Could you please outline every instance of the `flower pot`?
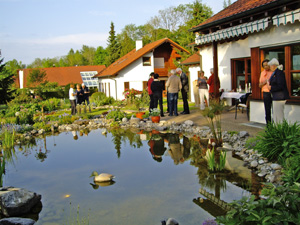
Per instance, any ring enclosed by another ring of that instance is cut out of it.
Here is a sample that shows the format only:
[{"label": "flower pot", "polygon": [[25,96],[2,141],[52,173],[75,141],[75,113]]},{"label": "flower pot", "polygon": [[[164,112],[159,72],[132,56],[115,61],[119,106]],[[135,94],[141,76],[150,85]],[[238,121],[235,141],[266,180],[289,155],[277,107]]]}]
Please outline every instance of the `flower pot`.
[{"label": "flower pot", "polygon": [[151,119],[153,123],[159,123],[160,121],[160,116],[152,116]]},{"label": "flower pot", "polygon": [[142,120],[143,118],[143,114],[144,116],[145,112],[137,112],[136,114],[136,118],[138,118]]}]

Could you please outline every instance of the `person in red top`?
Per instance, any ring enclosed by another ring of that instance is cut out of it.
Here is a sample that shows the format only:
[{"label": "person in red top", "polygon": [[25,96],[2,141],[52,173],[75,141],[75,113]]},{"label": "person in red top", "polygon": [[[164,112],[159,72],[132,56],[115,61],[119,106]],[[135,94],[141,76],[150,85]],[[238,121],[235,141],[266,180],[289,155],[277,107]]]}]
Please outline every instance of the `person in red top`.
[{"label": "person in red top", "polygon": [[209,93],[210,99],[214,99],[219,97],[220,81],[218,77],[217,76],[216,85],[216,93],[214,93],[215,86],[214,77],[214,71],[212,67],[210,70],[211,75],[208,80],[207,83],[209,86]]},{"label": "person in red top", "polygon": [[156,73],[152,72],[150,73],[150,77],[147,83],[147,87],[149,88],[147,88],[150,99],[150,103],[149,110],[154,108],[154,102],[153,93],[151,89],[151,85],[154,79],[154,74]]},{"label": "person in red top", "polygon": [[261,73],[259,81],[259,87],[260,87],[263,94],[263,98],[265,110],[265,119],[267,124],[271,122],[271,115],[272,99],[271,94],[268,88],[267,82],[268,82],[273,72],[270,70],[270,66],[268,64],[269,60],[268,59],[264,59],[262,63],[262,66],[264,69]]}]

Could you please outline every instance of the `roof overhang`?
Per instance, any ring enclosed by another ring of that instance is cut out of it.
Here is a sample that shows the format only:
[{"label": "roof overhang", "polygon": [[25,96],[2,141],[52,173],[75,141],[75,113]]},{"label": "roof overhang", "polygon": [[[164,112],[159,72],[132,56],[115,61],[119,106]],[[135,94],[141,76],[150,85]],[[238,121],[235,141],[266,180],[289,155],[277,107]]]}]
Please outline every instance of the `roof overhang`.
[{"label": "roof overhang", "polygon": [[201,45],[206,44],[215,41],[219,41],[231,38],[236,37],[255,32],[262,30],[265,30],[269,25],[270,21],[270,17],[254,21],[249,23],[245,23],[240,25],[235,26],[220,30],[217,31],[209,34],[200,36],[200,35],[196,36],[195,43]]},{"label": "roof overhang", "polygon": [[213,27],[221,25],[225,23],[229,23],[235,20],[238,20],[247,17],[252,16],[258,13],[265,12],[273,8],[277,8],[286,4],[291,4],[295,2],[295,0],[277,0],[252,9],[230,16],[213,21],[212,22],[201,25],[199,25],[188,30],[191,32],[201,32],[201,31],[209,29]]},{"label": "roof overhang", "polygon": [[300,21],[300,9],[296,9],[296,10],[285,13],[280,14],[272,17],[273,25],[274,25],[278,26],[282,24],[282,25],[286,25],[288,23],[295,23],[296,20]]}]

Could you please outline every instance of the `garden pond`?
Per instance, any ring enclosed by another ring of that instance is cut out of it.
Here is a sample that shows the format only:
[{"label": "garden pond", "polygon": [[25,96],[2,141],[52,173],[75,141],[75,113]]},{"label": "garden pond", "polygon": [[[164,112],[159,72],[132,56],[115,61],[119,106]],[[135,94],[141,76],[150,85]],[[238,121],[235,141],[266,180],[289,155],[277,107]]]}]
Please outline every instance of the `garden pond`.
[{"label": "garden pond", "polygon": [[[40,138],[36,138],[30,147],[16,146],[16,155],[12,163],[6,164],[6,172],[3,185],[24,188],[42,195],[42,209],[35,217],[37,224],[49,225],[60,224],[89,224],[93,225],[104,224],[161,224],[160,221],[171,217],[176,219],[180,224],[188,225],[201,224],[206,220],[214,218],[225,213],[229,203],[233,201],[252,194],[258,196],[261,188],[261,180],[255,174],[243,166],[244,162],[236,157],[232,151],[227,151],[225,171],[220,173],[212,173],[208,171],[207,163],[204,157],[208,142],[195,136],[188,137],[182,134],[168,133],[160,133],[156,131],[147,132],[138,130],[107,129],[98,129],[87,132],[63,132]],[[114,182],[106,183],[95,183],[90,175],[94,171],[115,174]]]}]

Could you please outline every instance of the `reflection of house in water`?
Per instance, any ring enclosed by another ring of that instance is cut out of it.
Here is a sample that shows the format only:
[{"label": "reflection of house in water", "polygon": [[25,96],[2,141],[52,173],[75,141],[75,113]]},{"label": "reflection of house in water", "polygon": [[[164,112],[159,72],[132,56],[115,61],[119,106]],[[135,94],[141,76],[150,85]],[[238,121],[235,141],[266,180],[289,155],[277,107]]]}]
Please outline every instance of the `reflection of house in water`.
[{"label": "reflection of house in water", "polygon": [[[214,217],[224,215],[231,207],[223,200],[225,196],[221,198],[221,194],[222,190],[226,190],[226,183],[243,189],[254,195],[258,198],[261,187],[261,183],[263,180],[257,176],[254,172],[244,166],[244,162],[238,158],[234,158],[228,150],[226,157],[225,171],[212,173],[208,171],[207,162],[203,159],[197,162],[199,181],[202,187],[199,189],[199,193],[203,196],[204,199],[198,198],[193,199],[193,202],[208,212]],[[210,194],[209,190],[213,190],[215,192]]]}]

